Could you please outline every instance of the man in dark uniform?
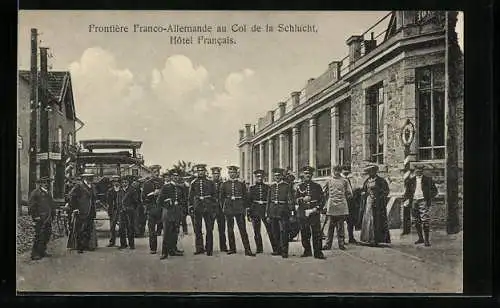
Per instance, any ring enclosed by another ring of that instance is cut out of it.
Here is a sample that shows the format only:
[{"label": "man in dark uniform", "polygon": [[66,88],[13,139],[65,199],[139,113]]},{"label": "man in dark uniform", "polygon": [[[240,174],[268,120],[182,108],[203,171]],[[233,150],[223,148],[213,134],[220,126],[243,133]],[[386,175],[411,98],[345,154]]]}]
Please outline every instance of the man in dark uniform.
[{"label": "man in dark uniform", "polygon": [[221,186],[223,183],[221,179],[221,167],[211,167],[212,175],[212,179],[214,183],[215,187],[217,203],[216,215],[216,219],[218,227],[219,239],[219,247],[221,252],[227,252],[226,237],[226,221],[225,216],[223,212],[223,200],[219,200]]},{"label": "man in dark uniform", "polygon": [[254,237],[256,245],[256,253],[263,253],[263,245],[261,233],[261,224],[263,222],[271,244],[273,251],[277,251],[277,244],[275,239],[274,239],[270,224],[266,221],[265,216],[266,206],[268,202],[267,200],[269,192],[269,186],[263,182],[265,174],[264,170],[256,170],[254,172],[256,184],[249,187],[248,200],[248,215],[251,219],[254,232]]},{"label": "man in dark uniform", "polygon": [[322,230],[321,232],[320,214],[325,202],[321,185],[312,181],[312,175],[314,171],[314,167],[307,166],[303,168],[303,173],[304,181],[298,185],[295,196],[298,206],[297,215],[301,224],[301,237],[304,250],[302,257],[309,257],[313,255],[311,248],[311,234],[312,232],[312,237],[314,257],[318,259],[325,259],[325,258],[321,250]]},{"label": "man in dark uniform", "polygon": [[228,171],[230,179],[223,183],[220,189],[220,199],[223,204],[223,211],[227,221],[229,246],[228,254],[236,254],[236,248],[234,232],[234,221],[236,221],[245,251],[245,256],[255,256],[250,247],[247,231],[246,229],[245,212],[247,205],[247,189],[245,183],[238,180],[238,167],[234,166],[229,166]]},{"label": "man in dark uniform", "polygon": [[162,209],[159,205],[157,206],[156,200],[160,189],[164,183],[163,179],[159,177],[161,166],[157,165],[154,165],[149,168],[152,170],[152,177],[145,181],[142,186],[141,198],[147,214],[147,219],[149,240],[150,254],[156,254],[157,250],[157,236],[161,233],[162,225]]},{"label": "man in dark uniform", "polygon": [[113,247],[116,243],[116,228],[119,218],[119,208],[120,206],[119,201],[119,197],[118,195],[120,191],[120,177],[115,174],[112,178],[112,187],[107,191],[106,196],[108,207],[107,211],[108,213],[110,224],[110,239],[108,247]]},{"label": "man in dark uniform", "polygon": [[160,191],[156,201],[158,205],[162,210],[163,234],[161,255],[160,259],[165,259],[169,256],[181,256],[184,254],[177,249],[177,242],[182,212],[182,206],[187,202],[187,196],[184,187],[180,182],[178,173],[175,169],[169,170],[170,181],[164,184]]},{"label": "man in dark uniform", "polygon": [[354,227],[357,220],[357,216],[359,213],[359,208],[355,201],[353,197],[353,191],[351,182],[349,177],[350,169],[348,166],[344,165],[341,171],[341,176],[347,180],[350,192],[349,196],[351,197],[347,199],[349,213],[347,219],[347,227],[349,240],[348,241],[349,244],[356,244],[357,242],[354,237]]},{"label": "man in dark uniform", "polygon": [[30,215],[35,223],[35,235],[31,255],[31,260],[38,260],[44,257],[51,256],[46,253],[47,245],[50,239],[52,228],[52,220],[55,214],[55,206],[52,195],[49,191],[49,186],[51,179],[47,177],[43,177],[38,180],[37,179],[38,187],[30,193],[28,202]]},{"label": "man in dark uniform", "polygon": [[[136,188],[131,186],[132,178],[130,177],[124,177],[122,180],[122,186],[119,194],[120,202],[120,225],[119,229],[120,241],[120,245],[119,249],[123,249],[128,247],[131,249],[135,249],[135,223],[137,207],[139,206],[139,193]],[[128,246],[127,243],[127,237],[128,239]]]},{"label": "man in dark uniform", "polygon": [[84,249],[88,249],[90,246],[90,236],[91,236],[93,220],[96,216],[95,201],[96,203],[96,194],[95,189],[92,183],[94,176],[90,171],[87,171],[81,175],[82,179],[81,183],[76,184],[70,192],[70,207],[74,215],[75,223],[74,222],[75,230],[72,231],[76,234],[77,243],[76,247],[79,253],[83,253]]},{"label": "man in dark uniform", "polygon": [[288,258],[289,230],[289,223],[290,215],[294,215],[293,197],[291,185],[283,180],[283,169],[279,168],[274,168],[273,171],[275,182],[270,187],[268,197],[268,202],[266,210],[266,218],[271,225],[273,236],[280,245],[273,251],[272,255],[280,255],[284,258]]},{"label": "man in dark uniform", "polygon": [[[197,177],[191,182],[188,197],[188,203],[194,216],[195,247],[196,246],[195,254],[201,254],[206,252],[207,256],[213,256],[213,230],[217,204],[216,202],[215,187],[214,182],[206,178],[206,164],[199,164],[194,167],[197,173]],[[202,228],[202,221],[205,221],[206,245],[203,245]]]}]

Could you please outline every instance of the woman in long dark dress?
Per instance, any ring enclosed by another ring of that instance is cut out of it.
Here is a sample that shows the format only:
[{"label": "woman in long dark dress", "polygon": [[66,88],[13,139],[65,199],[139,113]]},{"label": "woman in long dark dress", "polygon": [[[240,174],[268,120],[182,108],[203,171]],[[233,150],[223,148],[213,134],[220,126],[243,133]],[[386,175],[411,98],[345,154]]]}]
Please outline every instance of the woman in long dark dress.
[{"label": "woman in long dark dress", "polygon": [[365,171],[369,176],[363,185],[362,191],[363,197],[364,207],[360,238],[361,242],[374,246],[378,246],[379,243],[391,243],[389,231],[386,208],[387,200],[389,193],[389,187],[387,181],[378,175],[378,168],[376,165],[372,165],[365,168]]}]

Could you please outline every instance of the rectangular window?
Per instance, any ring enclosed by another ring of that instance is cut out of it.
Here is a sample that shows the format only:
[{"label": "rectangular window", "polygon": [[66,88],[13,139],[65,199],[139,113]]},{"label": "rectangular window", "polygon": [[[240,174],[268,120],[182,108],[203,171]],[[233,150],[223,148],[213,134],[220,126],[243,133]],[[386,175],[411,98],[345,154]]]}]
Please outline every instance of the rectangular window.
[{"label": "rectangular window", "polygon": [[367,109],[369,125],[369,154],[370,152],[369,160],[374,163],[383,164],[384,160],[383,158],[384,144],[384,91],[383,84],[381,83],[369,88],[367,92]]},{"label": "rectangular window", "polygon": [[444,70],[444,65],[436,65],[417,69],[416,73],[417,89],[418,123],[418,160],[437,160],[444,159],[445,141],[445,121]]}]

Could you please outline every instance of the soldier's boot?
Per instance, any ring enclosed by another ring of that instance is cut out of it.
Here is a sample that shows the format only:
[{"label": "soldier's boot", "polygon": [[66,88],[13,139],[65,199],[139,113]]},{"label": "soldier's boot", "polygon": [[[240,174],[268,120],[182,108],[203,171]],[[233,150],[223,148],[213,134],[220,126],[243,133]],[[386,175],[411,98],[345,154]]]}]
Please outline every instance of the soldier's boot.
[{"label": "soldier's boot", "polygon": [[424,245],[427,247],[431,246],[429,239],[429,232],[430,234],[429,226],[424,226],[423,231],[424,229]]},{"label": "soldier's boot", "polygon": [[424,243],[424,240],[422,232],[422,228],[421,224],[416,224],[416,228],[418,237],[418,240],[414,243],[416,244],[420,244]]}]

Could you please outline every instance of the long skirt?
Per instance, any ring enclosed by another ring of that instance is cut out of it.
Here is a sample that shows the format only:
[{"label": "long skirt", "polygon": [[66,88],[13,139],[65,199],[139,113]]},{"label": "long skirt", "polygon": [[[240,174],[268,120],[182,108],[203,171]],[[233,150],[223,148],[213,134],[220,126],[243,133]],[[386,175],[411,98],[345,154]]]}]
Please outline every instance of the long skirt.
[{"label": "long skirt", "polygon": [[366,199],[366,203],[365,205],[361,228],[360,241],[371,244],[386,243],[390,243],[390,237],[387,220],[386,208],[382,202],[378,203],[382,206],[374,206],[377,202],[372,197],[368,196]]}]

